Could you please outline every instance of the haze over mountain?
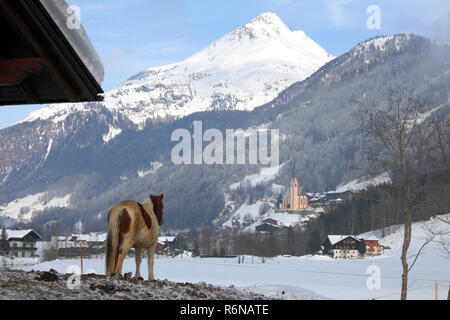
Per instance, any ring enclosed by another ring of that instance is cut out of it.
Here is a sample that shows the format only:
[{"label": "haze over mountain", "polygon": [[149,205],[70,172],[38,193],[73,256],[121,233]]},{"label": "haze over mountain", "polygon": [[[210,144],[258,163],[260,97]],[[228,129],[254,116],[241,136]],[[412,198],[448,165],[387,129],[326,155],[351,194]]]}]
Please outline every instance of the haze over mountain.
[{"label": "haze over mountain", "polygon": [[[264,36],[287,47],[295,48],[295,42],[286,40],[301,33],[291,31],[271,14],[264,14],[197,54],[173,66],[149,69],[125,81],[123,86],[107,93],[106,102],[71,105],[56,105],[40,110],[18,124],[0,131],[0,216],[31,221],[36,228],[43,228],[49,221],[58,222],[60,232],[71,232],[77,222],[82,221],[87,231],[104,230],[107,213],[112,204],[125,199],[142,200],[150,194],[165,193],[165,223],[163,230],[190,228],[211,224],[216,219],[225,220],[235,213],[227,209],[228,198],[233,198],[236,204],[258,201],[258,197],[272,194],[272,183],[288,185],[291,172],[291,162],[295,161],[300,184],[309,192],[331,190],[340,184],[356,179],[360,173],[350,170],[351,165],[364,159],[361,151],[364,141],[356,130],[357,123],[351,114],[358,109],[353,100],[362,97],[369,101],[383,101],[392,87],[405,83],[428,102],[424,111],[437,110],[448,112],[450,100],[450,46],[445,43],[436,43],[419,36],[402,34],[371,39],[357,45],[347,53],[324,64],[310,67],[317,72],[308,75],[302,68],[307,57],[314,56],[306,47],[323,54],[324,61],[331,58],[308,40],[298,42],[305,45],[305,50],[298,53],[300,62],[294,59],[296,50],[280,50],[287,55],[277,54],[276,44],[262,53],[266,62],[258,65],[256,55],[265,41],[256,40]],[[173,165],[169,155],[175,143],[170,140],[174,129],[185,128],[192,132],[193,120],[202,121],[204,129],[215,128],[219,130],[256,127],[280,129],[280,163],[285,163],[271,182],[261,186],[261,191],[229,190],[229,186],[260,170],[260,166],[234,165]],[[242,77],[235,85],[217,86],[233,75]],[[189,95],[180,94],[178,80],[193,90]],[[242,50],[243,68],[239,69],[236,63],[240,46]],[[185,68],[187,75],[208,74],[207,78],[183,77]],[[247,104],[236,103],[246,99],[242,87],[250,97]],[[259,49],[250,55],[252,43]],[[260,98],[262,106],[250,104]],[[291,82],[282,82],[289,73]],[[275,82],[284,84],[274,90]],[[284,67],[288,60],[292,62],[289,68]],[[265,82],[273,84],[265,90]],[[192,101],[204,101],[202,106]],[[231,39],[228,47],[225,39]],[[302,79],[294,80],[296,74]],[[222,68],[229,64],[227,71]]]}]

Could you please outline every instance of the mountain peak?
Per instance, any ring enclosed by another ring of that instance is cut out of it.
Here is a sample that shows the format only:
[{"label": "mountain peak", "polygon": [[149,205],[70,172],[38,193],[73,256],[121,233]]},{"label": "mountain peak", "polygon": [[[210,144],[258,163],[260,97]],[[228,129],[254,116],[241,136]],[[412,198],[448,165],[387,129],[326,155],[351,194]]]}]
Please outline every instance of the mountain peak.
[{"label": "mountain peak", "polygon": [[269,36],[278,36],[283,33],[290,33],[291,31],[287,25],[275,14],[270,12],[266,12],[259,15],[233,32],[231,33],[234,35],[239,35],[239,39],[244,36],[248,36],[251,40]]},{"label": "mountain peak", "polygon": [[263,23],[269,25],[285,25],[284,23],[279,16],[271,12],[265,12],[263,13],[262,13],[248,23],[246,24],[257,23]]},{"label": "mountain peak", "polygon": [[[215,110],[250,110],[266,103],[276,97],[279,92],[295,82],[303,80],[334,57],[329,54],[302,31],[291,31],[275,13],[266,12],[261,14],[246,24],[219,39],[207,47],[182,61],[166,66],[149,68],[129,78],[121,86],[106,93],[104,101],[100,104],[115,113],[127,118],[141,129],[145,124],[145,120],[151,118],[182,117],[195,112]],[[32,121],[38,119],[55,119],[55,122],[62,121],[71,113],[85,110],[82,104],[72,104],[62,107],[53,105],[30,115],[25,121]]]}]

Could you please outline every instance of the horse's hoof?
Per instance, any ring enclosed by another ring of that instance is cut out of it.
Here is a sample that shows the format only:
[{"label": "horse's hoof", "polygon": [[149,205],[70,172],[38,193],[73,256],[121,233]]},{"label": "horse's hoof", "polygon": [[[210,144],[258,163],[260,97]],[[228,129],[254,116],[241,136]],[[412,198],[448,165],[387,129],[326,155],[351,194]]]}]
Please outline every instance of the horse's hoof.
[{"label": "horse's hoof", "polygon": [[124,276],[124,280],[128,280],[127,281],[131,280],[132,276],[132,272],[128,272],[130,273],[125,273]]}]

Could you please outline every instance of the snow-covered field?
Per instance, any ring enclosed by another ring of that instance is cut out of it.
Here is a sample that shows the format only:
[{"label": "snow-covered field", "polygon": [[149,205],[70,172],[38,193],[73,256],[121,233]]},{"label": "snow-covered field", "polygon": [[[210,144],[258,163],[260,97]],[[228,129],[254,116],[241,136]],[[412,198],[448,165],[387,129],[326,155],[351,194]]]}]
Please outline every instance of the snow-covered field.
[{"label": "snow-covered field", "polygon": [[[398,230],[380,240],[381,244],[391,247],[383,256],[361,259],[335,260],[325,256],[279,257],[269,259],[264,263],[257,257],[246,256],[243,263],[238,264],[238,258],[158,258],[155,262],[155,278],[177,282],[208,283],[220,286],[233,286],[271,297],[294,299],[400,299],[401,276],[402,270],[400,261],[402,229]],[[446,299],[450,283],[450,257],[445,255],[440,244],[432,241],[423,251],[410,273],[408,299],[435,299],[435,281],[438,280],[439,299]],[[448,230],[450,225],[434,220],[423,223],[414,223],[413,228],[413,241],[409,252],[412,254],[418,251],[427,234],[423,227],[432,225]],[[69,272],[71,267],[80,265],[80,261],[75,259],[45,262],[34,266],[18,267],[23,270],[48,270],[52,268],[61,273]],[[96,272],[103,275],[104,263],[103,259],[87,259],[83,261],[85,272]],[[135,271],[134,259],[125,259],[123,273]],[[141,266],[141,273],[146,276],[147,270],[145,260]],[[367,239],[377,237],[375,232],[362,235]],[[450,242],[450,235],[446,235],[445,241]]]}]

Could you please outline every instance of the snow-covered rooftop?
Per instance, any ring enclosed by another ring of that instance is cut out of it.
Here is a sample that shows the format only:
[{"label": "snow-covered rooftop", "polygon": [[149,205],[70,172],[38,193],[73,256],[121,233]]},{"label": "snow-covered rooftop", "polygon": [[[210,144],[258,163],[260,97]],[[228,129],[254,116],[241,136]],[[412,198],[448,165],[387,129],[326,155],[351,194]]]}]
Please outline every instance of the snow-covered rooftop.
[{"label": "snow-covered rooftop", "polygon": [[175,236],[161,236],[158,238],[158,242],[159,241],[164,243],[165,242],[173,242],[175,240]]},{"label": "snow-covered rooftop", "polygon": [[348,237],[354,238],[354,239],[359,241],[360,240],[356,237],[351,235],[328,235],[328,239],[329,239],[332,245],[333,245],[338,242]]},{"label": "snow-covered rooftop", "polygon": [[24,237],[30,233],[30,232],[34,232],[38,235],[35,231],[31,229],[23,230],[14,230],[6,229],[6,231],[8,239],[15,238],[19,238],[19,239]]},{"label": "snow-covered rooftop", "polygon": [[92,232],[94,233],[86,234],[72,234],[72,236],[68,238],[69,240],[72,238],[77,240],[78,241],[97,242],[101,242],[106,241],[107,233],[100,233]]},{"label": "snow-covered rooftop", "polygon": [[86,32],[81,23],[73,28],[68,28],[68,21],[76,12],[68,4],[65,0],[40,0],[42,4],[48,12],[66,38],[75,50],[80,58],[96,80],[100,85],[104,79],[104,67],[98,54],[94,48]]}]

